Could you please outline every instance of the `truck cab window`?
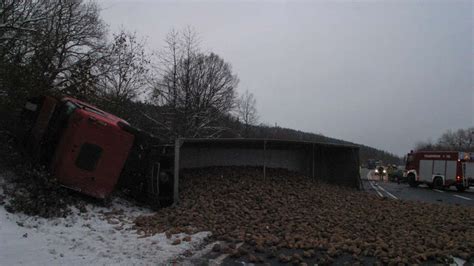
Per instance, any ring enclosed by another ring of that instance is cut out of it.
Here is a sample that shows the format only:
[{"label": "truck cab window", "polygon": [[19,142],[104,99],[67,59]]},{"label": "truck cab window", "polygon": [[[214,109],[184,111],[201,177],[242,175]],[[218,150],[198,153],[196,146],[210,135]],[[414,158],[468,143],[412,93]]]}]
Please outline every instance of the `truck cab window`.
[{"label": "truck cab window", "polygon": [[84,143],[81,147],[77,158],[75,162],[76,166],[80,168],[81,169],[88,171],[94,171],[101,156],[103,149],[99,146],[94,144],[88,143]]},{"label": "truck cab window", "polygon": [[68,118],[69,118],[77,107],[76,105],[68,101],[69,102],[65,102],[60,108],[58,114],[58,123],[59,123],[61,127],[66,127]]}]

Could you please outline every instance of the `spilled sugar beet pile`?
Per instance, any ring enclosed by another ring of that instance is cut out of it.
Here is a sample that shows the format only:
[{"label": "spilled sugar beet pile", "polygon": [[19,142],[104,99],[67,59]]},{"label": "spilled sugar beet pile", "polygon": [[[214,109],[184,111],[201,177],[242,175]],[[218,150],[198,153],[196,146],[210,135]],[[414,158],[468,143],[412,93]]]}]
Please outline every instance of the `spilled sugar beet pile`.
[{"label": "spilled sugar beet pile", "polygon": [[379,198],[353,189],[324,184],[282,169],[267,169],[267,179],[263,181],[261,169],[228,167],[199,169],[185,171],[180,181],[180,206],[163,209],[151,216],[142,216],[136,219],[136,227],[145,233],[152,234],[166,231],[172,233],[189,230],[211,231],[215,239],[233,243],[244,242],[246,248],[236,249],[231,243],[230,248],[215,249],[251,261],[260,262],[274,256],[281,262],[302,262],[310,258],[319,263],[330,263],[339,257],[349,257],[352,264],[370,258],[383,263],[421,263],[427,261],[447,263],[454,256],[468,260],[474,258],[474,208],[465,207],[398,201]]}]

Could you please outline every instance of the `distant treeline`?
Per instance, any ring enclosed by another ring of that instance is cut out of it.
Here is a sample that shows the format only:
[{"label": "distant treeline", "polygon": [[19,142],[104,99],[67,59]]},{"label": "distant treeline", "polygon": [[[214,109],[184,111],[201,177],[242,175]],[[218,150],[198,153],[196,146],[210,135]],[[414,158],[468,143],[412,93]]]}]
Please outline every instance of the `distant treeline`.
[{"label": "distant treeline", "polygon": [[463,129],[454,130],[449,130],[442,134],[438,139],[434,141],[430,140],[420,142],[416,144],[415,150],[420,151],[430,151],[434,150],[443,151],[457,151],[474,152],[474,127]]},{"label": "distant treeline", "polygon": [[318,134],[310,133],[287,128],[276,127],[262,126],[263,125],[254,127],[254,132],[252,133],[252,137],[257,137],[281,139],[286,139],[306,141],[311,141],[328,143],[343,144],[350,144],[359,146],[359,154],[361,163],[365,163],[369,159],[375,159],[383,161],[384,163],[397,164],[402,162],[401,158],[393,154],[367,146],[354,143],[338,139],[333,138]]}]

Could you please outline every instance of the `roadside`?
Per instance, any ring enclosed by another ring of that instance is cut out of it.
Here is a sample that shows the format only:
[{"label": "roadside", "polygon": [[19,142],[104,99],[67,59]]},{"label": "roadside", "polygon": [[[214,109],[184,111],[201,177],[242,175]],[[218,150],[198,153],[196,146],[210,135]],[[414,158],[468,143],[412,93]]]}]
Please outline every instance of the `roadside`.
[{"label": "roadside", "polygon": [[421,185],[416,188],[411,187],[406,183],[397,184],[396,182],[382,181],[379,180],[372,170],[362,169],[361,173],[361,177],[363,177],[364,189],[381,197],[385,197],[397,200],[417,201],[431,203],[441,203],[466,206],[474,206],[474,189],[471,188],[463,192],[459,192],[454,189],[444,189],[446,190],[431,189],[425,185]]},{"label": "roadside", "polygon": [[135,229],[134,221],[138,216],[154,214],[152,210],[142,207],[135,202],[114,196],[109,204],[101,203],[59,186],[44,170],[29,163],[21,154],[15,143],[15,138],[5,134],[0,135],[0,265],[117,265],[135,265],[168,264],[199,249],[206,242],[209,232],[200,232],[173,234],[163,232],[153,235],[146,235]]},{"label": "roadside", "polygon": [[184,234],[168,235],[164,233],[147,236],[140,234],[134,227],[134,220],[137,216],[152,214],[151,210],[137,206],[130,202],[117,198],[112,201],[109,207],[102,207],[88,202],[79,207],[71,206],[70,211],[63,217],[57,217],[43,218],[36,215],[27,215],[23,213],[10,213],[5,208],[11,198],[5,194],[3,189],[10,178],[14,178],[14,174],[10,172],[0,171],[0,230],[0,260],[2,265],[103,265],[118,264],[123,265],[164,264],[169,263],[199,248],[210,233],[206,232],[201,232],[190,235]]}]

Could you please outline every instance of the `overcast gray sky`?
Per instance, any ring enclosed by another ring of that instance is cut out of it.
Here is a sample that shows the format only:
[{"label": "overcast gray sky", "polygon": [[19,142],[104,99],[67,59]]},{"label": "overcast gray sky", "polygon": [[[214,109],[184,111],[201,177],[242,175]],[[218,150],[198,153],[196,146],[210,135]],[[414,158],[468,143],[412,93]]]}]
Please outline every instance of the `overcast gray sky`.
[{"label": "overcast gray sky", "polygon": [[102,16],[113,32],[121,27],[147,37],[148,48],[161,49],[166,34],[173,28],[180,29],[190,25],[199,32],[203,49],[215,52],[231,63],[235,72],[240,77],[239,92],[248,90],[256,96],[261,122],[312,132],[368,145],[401,155],[410,150],[417,141],[436,138],[448,129],[466,128],[474,125],[474,84],[473,1],[317,1],[257,1],[253,2],[231,1],[142,1],[108,0],[99,2],[103,9]]}]

